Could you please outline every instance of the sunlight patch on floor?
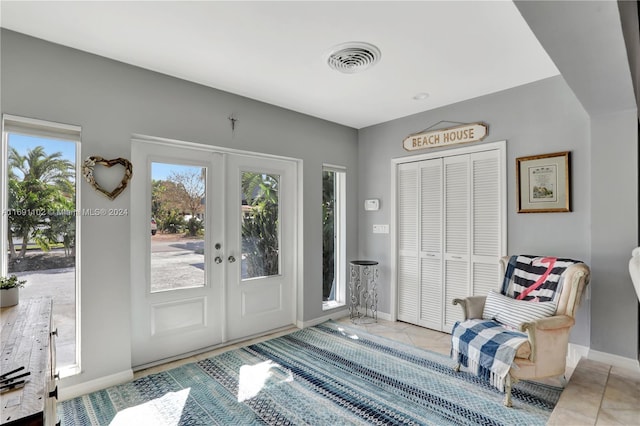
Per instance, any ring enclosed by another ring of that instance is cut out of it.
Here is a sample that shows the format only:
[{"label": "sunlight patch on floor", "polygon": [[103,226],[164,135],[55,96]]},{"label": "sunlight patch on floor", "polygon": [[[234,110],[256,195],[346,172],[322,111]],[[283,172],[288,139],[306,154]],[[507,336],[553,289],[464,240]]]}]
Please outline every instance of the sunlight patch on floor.
[{"label": "sunlight patch on floor", "polygon": [[239,375],[238,396],[238,402],[242,402],[250,399],[258,395],[260,391],[264,388],[270,378],[275,376],[274,370],[278,369],[285,372],[285,378],[279,382],[293,382],[293,376],[291,372],[286,370],[278,364],[270,360],[254,365],[243,365],[240,369]]},{"label": "sunlight patch on floor", "polygon": [[132,425],[141,426],[177,426],[180,422],[190,391],[190,387],[176,392],[169,392],[161,397],[127,409],[118,412],[110,424],[110,426],[128,426]]},{"label": "sunlight patch on floor", "polygon": [[358,340],[360,338],[355,334],[350,334],[346,333],[345,329],[341,327],[339,327],[338,330],[339,332],[345,336],[346,336],[354,340]]}]

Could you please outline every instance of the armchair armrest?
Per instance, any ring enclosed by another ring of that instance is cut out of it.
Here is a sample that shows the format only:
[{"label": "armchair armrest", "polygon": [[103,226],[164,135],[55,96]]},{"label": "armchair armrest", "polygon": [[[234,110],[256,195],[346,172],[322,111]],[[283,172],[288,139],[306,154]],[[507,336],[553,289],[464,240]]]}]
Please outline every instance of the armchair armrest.
[{"label": "armchair armrest", "polygon": [[460,304],[463,310],[464,320],[470,319],[481,318],[483,313],[486,296],[470,296],[463,299],[453,299],[452,304],[455,305]]},{"label": "armchair armrest", "polygon": [[520,327],[521,331],[526,331],[531,328],[534,328],[540,330],[551,330],[563,328],[572,327],[575,323],[575,318],[565,315],[556,315],[554,316],[542,318],[532,322],[527,322],[523,323]]},{"label": "armchair armrest", "polygon": [[[558,315],[539,319],[535,321],[522,323],[520,326],[520,331],[528,333],[529,341],[531,348],[530,361],[535,362],[536,358],[536,350],[539,344],[548,347],[560,348],[565,347],[568,342],[569,330],[575,323],[575,318],[565,315]],[[563,342],[554,342],[560,338]]]}]

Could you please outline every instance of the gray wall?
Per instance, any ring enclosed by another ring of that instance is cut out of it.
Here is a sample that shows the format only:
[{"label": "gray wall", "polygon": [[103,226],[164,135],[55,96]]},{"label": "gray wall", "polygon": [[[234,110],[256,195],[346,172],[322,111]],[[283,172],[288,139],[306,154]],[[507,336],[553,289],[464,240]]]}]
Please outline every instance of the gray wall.
[{"label": "gray wall", "polygon": [[[391,213],[390,159],[412,155],[402,149],[401,142],[406,136],[431,126],[442,120],[461,122],[483,121],[489,125],[489,136],[482,142],[507,141],[507,193],[508,253],[554,255],[579,259],[589,264],[591,260],[590,241],[591,164],[589,119],[578,101],[561,77],[552,78],[363,129],[359,133],[359,207],[365,198],[381,198],[381,209],[377,212],[365,212],[361,209],[359,225],[359,256],[378,260],[381,265],[379,292],[381,312],[390,312],[390,235],[372,233],[371,225],[390,223]],[[561,151],[572,151],[572,213],[516,214],[515,161],[517,157]],[[582,345],[589,346],[589,310],[590,300],[586,300],[579,310],[577,326],[572,330],[572,341]]]},{"label": "gray wall", "polygon": [[[633,84],[632,71],[636,73],[637,31],[637,8],[625,6],[623,2],[601,1],[568,1],[546,2],[517,1],[516,6],[571,88],[589,116],[591,133],[591,200],[592,310],[591,349],[638,360],[639,330],[638,305],[628,271],[628,263],[633,248],[638,245],[638,137],[637,106]],[[636,27],[627,45],[624,41],[623,23]]]},{"label": "gray wall", "polygon": [[[82,126],[82,158],[92,155],[131,158],[131,134],[135,133],[304,159],[304,183],[304,275],[303,306],[298,320],[310,320],[322,316],[322,273],[321,176],[323,162],[347,166],[349,193],[357,193],[357,134],[356,130],[234,95],[194,84],[8,31],[2,29],[1,62],[2,113],[18,115]],[[130,283],[129,217],[81,217],[81,258],[82,374],[68,379],[62,384],[74,384],[125,371],[131,367],[130,338],[130,287],[141,283]],[[112,202],[96,193],[82,180],[81,186],[82,208],[129,207],[131,195],[129,189]],[[347,226],[347,254],[350,259],[357,254],[357,227]],[[350,197],[347,208],[347,224],[355,224],[357,220],[356,200]],[[233,139],[228,118],[232,112],[239,119]]]},{"label": "gray wall", "polygon": [[628,270],[632,249],[638,245],[638,153],[637,114],[635,110],[591,117],[592,145],[591,149],[592,167],[591,243],[592,249],[592,309],[591,348],[597,351],[619,355],[627,358],[638,359],[638,337],[640,322],[638,316],[638,303]]}]

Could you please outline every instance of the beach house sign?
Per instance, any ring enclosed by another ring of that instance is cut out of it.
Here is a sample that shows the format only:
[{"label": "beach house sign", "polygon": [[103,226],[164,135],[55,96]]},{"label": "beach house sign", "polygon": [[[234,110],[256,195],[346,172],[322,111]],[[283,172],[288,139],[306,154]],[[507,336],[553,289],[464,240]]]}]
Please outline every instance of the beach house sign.
[{"label": "beach house sign", "polygon": [[483,140],[488,134],[488,126],[483,123],[472,123],[458,126],[435,130],[427,131],[416,134],[410,135],[404,139],[403,144],[404,150],[411,151],[445,146],[463,143],[474,142]]}]

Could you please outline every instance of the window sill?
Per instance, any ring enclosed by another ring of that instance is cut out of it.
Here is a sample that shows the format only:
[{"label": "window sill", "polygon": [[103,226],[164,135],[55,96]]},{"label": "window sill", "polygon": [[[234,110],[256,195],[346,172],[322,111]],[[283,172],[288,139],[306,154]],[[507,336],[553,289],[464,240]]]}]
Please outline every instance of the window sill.
[{"label": "window sill", "polygon": [[80,373],[82,371],[81,370],[78,364],[73,364],[75,365],[64,366],[66,367],[61,367],[58,371],[59,378],[64,378],[72,376]]},{"label": "window sill", "polygon": [[346,304],[341,302],[335,301],[325,301],[327,302],[323,302],[323,311],[337,308],[346,306],[344,305]]}]

